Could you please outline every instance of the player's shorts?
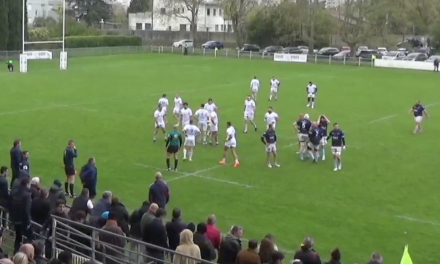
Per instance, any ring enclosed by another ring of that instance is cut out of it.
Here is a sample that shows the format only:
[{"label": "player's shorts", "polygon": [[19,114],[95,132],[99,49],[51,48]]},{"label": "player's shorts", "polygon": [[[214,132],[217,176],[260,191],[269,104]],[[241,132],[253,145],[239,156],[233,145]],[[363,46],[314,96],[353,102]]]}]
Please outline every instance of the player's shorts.
[{"label": "player's shorts", "polygon": [[208,126],[207,122],[199,122],[198,126],[201,131],[206,131]]},{"label": "player's shorts", "polygon": [[252,87],[251,91],[254,93],[257,93],[259,90],[259,88],[257,87]]},{"label": "player's shorts", "polygon": [[244,112],[244,119],[247,120],[253,120],[254,118],[254,112]]},{"label": "player's shorts", "polygon": [[324,146],[327,144],[327,141],[326,137],[323,137],[320,142],[321,145]]},{"label": "player's shorts", "polygon": [[173,110],[173,114],[179,114],[180,113],[180,109],[178,108],[174,108]]},{"label": "player's shorts", "polygon": [[192,139],[185,138],[184,145],[190,147],[194,147],[195,145],[195,141],[196,140]]},{"label": "player's shorts", "polygon": [[423,116],[415,116],[414,118],[415,122],[419,123],[423,121]]},{"label": "player's shorts", "polygon": [[73,167],[65,167],[65,175],[68,176],[73,176],[77,173],[75,173],[75,168]]},{"label": "player's shorts", "polygon": [[276,144],[274,143],[272,144],[266,145],[266,152],[271,153],[271,152],[275,152],[277,151]]},{"label": "player's shorts", "polygon": [[173,153],[171,154],[177,153],[179,149],[178,146],[171,145],[167,147],[167,153]]},{"label": "player's shorts", "polygon": [[332,154],[339,155],[341,155],[342,151],[342,147],[331,147],[331,150]]},{"label": "player's shorts", "polygon": [[309,137],[309,136],[308,134],[304,134],[300,133],[299,132],[298,137],[299,142],[307,142]]},{"label": "player's shorts", "polygon": [[312,150],[317,151],[319,148],[319,144],[317,145],[315,145],[310,142],[308,144],[308,150]]},{"label": "player's shorts", "polygon": [[225,147],[230,148],[236,148],[236,141],[235,139],[231,139],[231,140],[225,142]]},{"label": "player's shorts", "polygon": [[308,96],[308,98],[315,98],[315,94],[313,93],[309,93]]},{"label": "player's shorts", "polygon": [[216,125],[210,124],[209,128],[211,132],[218,132],[218,125]]},{"label": "player's shorts", "polygon": [[158,122],[160,123],[155,123],[155,128],[165,128],[165,122]]},{"label": "player's shorts", "polygon": [[[276,123],[272,123],[272,126],[275,131],[276,125]],[[269,129],[269,124],[267,124],[266,129]]]},{"label": "player's shorts", "polygon": [[277,91],[278,89],[274,87],[271,87],[270,90],[271,93],[277,93]]}]

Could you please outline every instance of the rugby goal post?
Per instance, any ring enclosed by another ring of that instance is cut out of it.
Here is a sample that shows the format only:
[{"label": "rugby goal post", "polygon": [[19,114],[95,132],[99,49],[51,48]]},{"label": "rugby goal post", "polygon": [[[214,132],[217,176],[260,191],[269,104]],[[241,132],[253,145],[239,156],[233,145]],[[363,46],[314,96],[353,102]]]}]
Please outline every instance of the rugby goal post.
[{"label": "rugby goal post", "polygon": [[39,44],[54,44],[58,43],[62,45],[62,48],[60,54],[60,70],[67,70],[68,62],[68,55],[65,49],[66,10],[66,0],[62,0],[62,40],[58,41],[35,41],[25,42],[25,26],[26,28],[25,20],[26,22],[25,14],[26,14],[25,10],[28,8],[25,4],[25,0],[22,0],[22,51],[19,57],[19,63],[21,73],[28,73],[28,60],[52,59],[52,52],[47,50],[39,51],[32,50],[30,51],[26,51],[26,45]]}]

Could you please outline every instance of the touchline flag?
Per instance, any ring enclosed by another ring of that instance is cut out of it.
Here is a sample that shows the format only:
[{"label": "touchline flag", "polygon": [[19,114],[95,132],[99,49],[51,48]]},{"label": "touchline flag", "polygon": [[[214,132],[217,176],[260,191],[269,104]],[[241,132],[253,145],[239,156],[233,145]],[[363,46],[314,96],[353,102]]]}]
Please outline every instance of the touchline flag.
[{"label": "touchline flag", "polygon": [[412,260],[408,251],[408,245],[406,245],[404,249],[404,250],[400,264],[413,264]]}]

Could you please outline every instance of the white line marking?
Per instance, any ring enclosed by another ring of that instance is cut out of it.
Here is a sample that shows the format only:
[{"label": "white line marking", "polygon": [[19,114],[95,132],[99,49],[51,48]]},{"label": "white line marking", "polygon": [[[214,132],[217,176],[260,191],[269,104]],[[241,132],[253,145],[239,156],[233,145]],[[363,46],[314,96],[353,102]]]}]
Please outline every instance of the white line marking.
[{"label": "white line marking", "polygon": [[397,116],[397,114],[393,114],[395,115],[386,116],[372,121],[368,124],[372,124],[378,122],[379,122],[393,118]]},{"label": "white line marking", "polygon": [[440,223],[435,222],[431,221],[429,221],[421,219],[414,218],[406,216],[401,215],[397,215],[396,217],[402,219],[409,220],[407,221],[417,222],[419,223],[432,225],[436,226],[440,226]]},{"label": "white line marking", "polygon": [[294,143],[287,145],[280,148],[283,149],[290,148],[290,147],[298,145],[298,143],[294,144]]},{"label": "white line marking", "polygon": [[236,182],[224,180],[216,178],[194,174],[190,175],[192,176],[204,179],[215,181],[228,184],[235,185],[247,188],[253,188],[253,186],[245,184],[243,184]]},{"label": "white line marking", "polygon": [[425,106],[425,108],[431,107],[439,104],[440,102],[434,102],[436,103],[432,103]]}]

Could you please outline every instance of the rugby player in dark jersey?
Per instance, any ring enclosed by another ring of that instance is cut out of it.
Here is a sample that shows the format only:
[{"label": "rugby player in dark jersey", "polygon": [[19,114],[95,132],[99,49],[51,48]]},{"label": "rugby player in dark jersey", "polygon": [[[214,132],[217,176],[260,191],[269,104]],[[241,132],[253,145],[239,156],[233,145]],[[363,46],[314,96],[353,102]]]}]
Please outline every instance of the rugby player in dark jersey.
[{"label": "rugby player in dark jersey", "polygon": [[317,162],[319,158],[319,148],[323,134],[321,129],[316,122],[313,122],[310,129],[309,134],[309,141],[307,147],[307,148],[309,155],[313,161],[313,162]]},{"label": "rugby player in dark jersey", "polygon": [[320,115],[317,122],[319,127],[322,131],[323,136],[322,137],[319,150],[319,153],[322,160],[325,160],[325,147],[327,143],[327,141],[326,139],[328,135],[327,129],[331,122],[330,121],[325,115]]},{"label": "rugby player in dark jersey", "polygon": [[331,131],[327,137],[327,140],[331,139],[331,149],[334,161],[334,171],[337,171],[342,169],[342,160],[341,158],[342,150],[345,149],[345,136],[344,132],[340,129],[338,123],[333,124],[333,130]]},{"label": "rugby player in dark jersey", "polygon": [[423,117],[426,116],[428,119],[429,117],[429,116],[425,108],[421,103],[420,101],[417,101],[414,106],[410,109],[409,113],[413,113],[415,122],[416,124],[413,132],[414,134],[421,133],[423,129],[422,130],[421,122],[423,121]]},{"label": "rugby player in dark jersey", "polygon": [[309,115],[305,114],[303,118],[298,120],[295,124],[295,127],[298,131],[300,145],[300,149],[299,153],[302,161],[306,157],[307,149],[307,144],[309,137],[309,133],[312,122],[309,119]]}]

